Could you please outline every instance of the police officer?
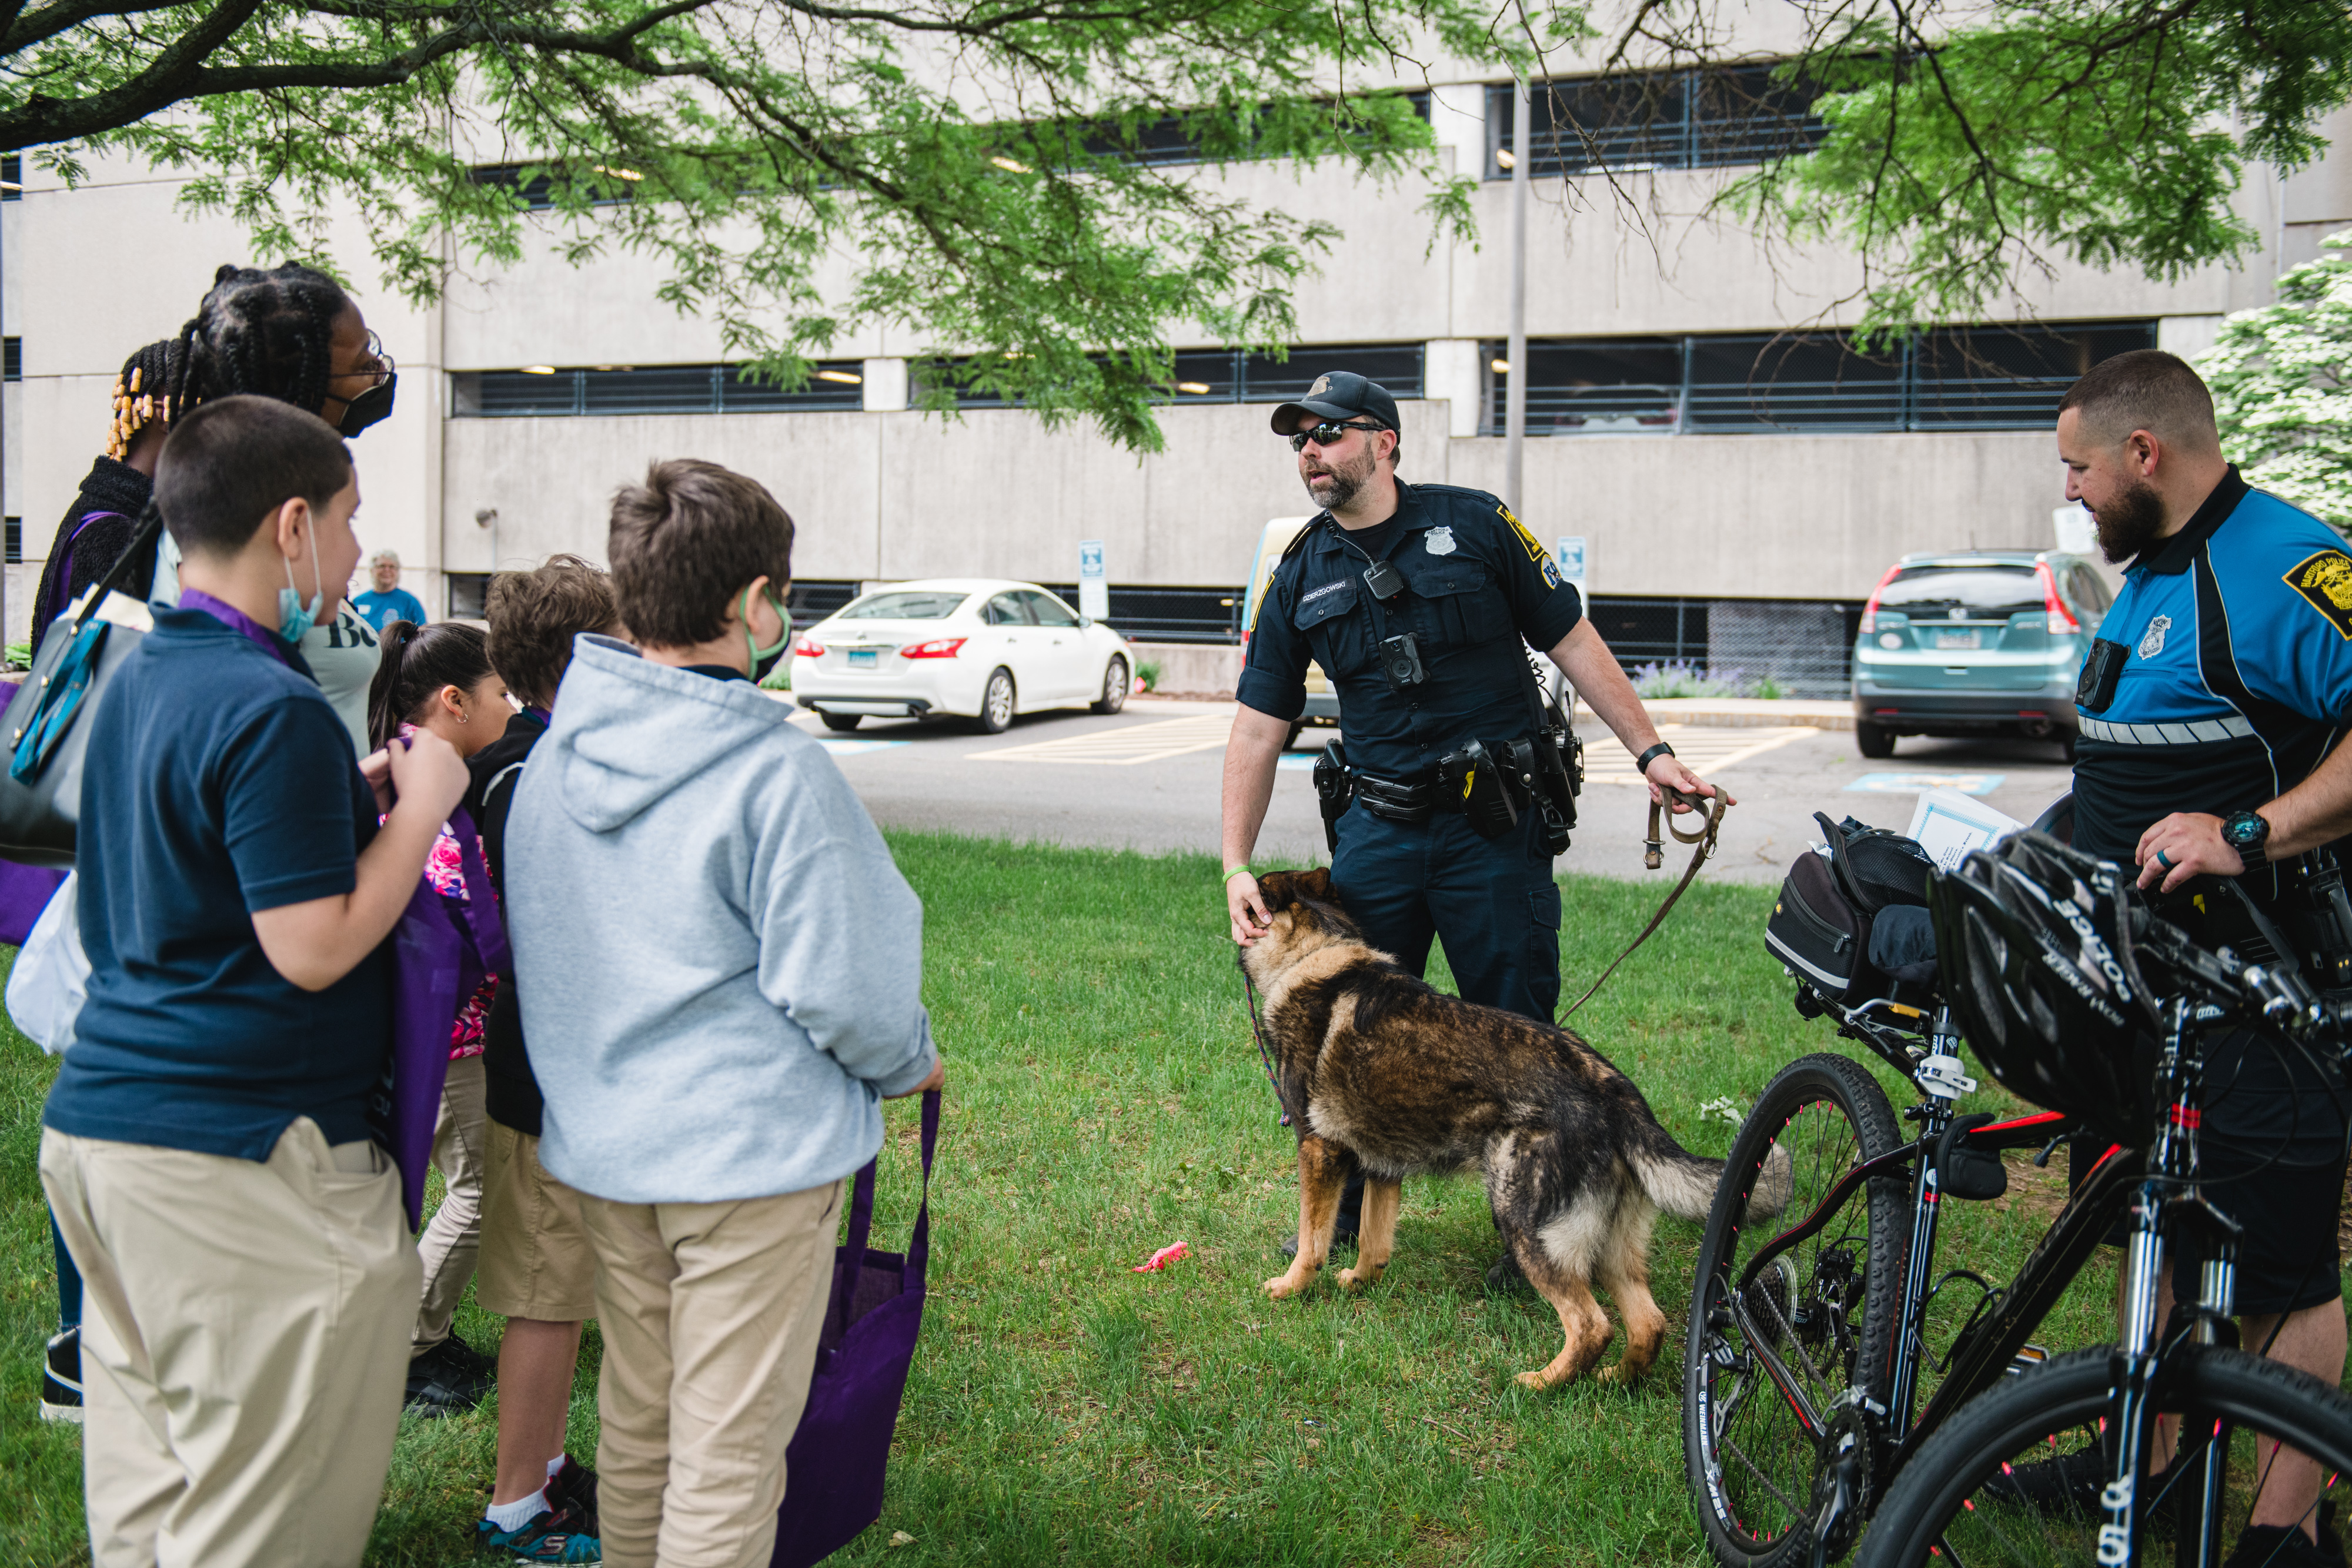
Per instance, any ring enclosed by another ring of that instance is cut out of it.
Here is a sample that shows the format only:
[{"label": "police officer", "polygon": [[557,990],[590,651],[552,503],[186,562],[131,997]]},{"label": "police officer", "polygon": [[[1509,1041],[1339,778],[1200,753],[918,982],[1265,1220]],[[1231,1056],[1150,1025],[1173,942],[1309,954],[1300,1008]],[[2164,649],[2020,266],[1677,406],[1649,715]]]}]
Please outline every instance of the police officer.
[{"label": "police officer", "polygon": [[[2330,945],[2332,929],[2299,858],[2352,832],[2352,748],[2333,744],[2352,715],[2352,564],[2338,536],[2315,518],[2245,483],[2220,449],[2210,393],[2187,363],[2160,350],[2137,350],[2098,363],[2063,399],[2056,429],[2069,496],[2092,511],[2103,554],[2126,566],[2125,588],[2104,617],[2079,681],[2073,841],[2091,854],[2138,867],[2161,912],[2204,940],[2259,955],[2262,938],[2220,881],[2237,877],[2307,952]],[[2209,1043],[2200,1158],[2208,1197],[2243,1223],[2234,1295],[2244,1343],[2336,1385],[2344,1374],[2347,1337],[2336,1248],[2346,1128],[2341,1091],[2312,1070],[2242,1035]],[[2233,1558],[2305,1568],[2341,1555],[2315,1545],[2319,1471],[2306,1458],[2284,1450],[2272,1469]],[[2176,1260],[2174,1281],[2198,1278]]]},{"label": "police officer", "polygon": [[[1269,918],[1248,865],[1292,722],[1303,711],[1307,663],[1320,664],[1337,690],[1356,800],[1339,820],[1334,886],[1370,943],[1418,976],[1437,936],[1465,998],[1551,1023],[1559,1000],[1560,900],[1540,812],[1528,810],[1506,836],[1484,839],[1461,810],[1458,791],[1435,788],[1441,764],[1474,740],[1488,745],[1528,737],[1535,727],[1525,642],[1546,652],[1633,755],[1655,798],[1662,784],[1703,797],[1715,791],[1677,762],[1547,551],[1492,494],[1448,486],[1408,486],[1396,479],[1399,428],[1394,398],[1364,376],[1337,371],[1317,378],[1305,399],[1276,409],[1272,429],[1290,442],[1307,491],[1323,508],[1278,564],[1255,612],[1223,778],[1223,852],[1233,937],[1245,946],[1263,934]],[[1352,1181],[1339,1231],[1352,1234],[1357,1212]]]}]

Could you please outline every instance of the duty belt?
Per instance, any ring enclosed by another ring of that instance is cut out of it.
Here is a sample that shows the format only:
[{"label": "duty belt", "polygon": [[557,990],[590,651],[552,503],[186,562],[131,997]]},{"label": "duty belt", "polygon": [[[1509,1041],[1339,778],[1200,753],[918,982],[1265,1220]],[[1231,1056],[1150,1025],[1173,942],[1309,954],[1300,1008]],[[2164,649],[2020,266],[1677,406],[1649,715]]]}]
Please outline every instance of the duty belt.
[{"label": "duty belt", "polygon": [[1414,825],[1439,812],[1459,814],[1463,805],[1451,792],[1441,789],[1433,776],[1412,782],[1385,779],[1352,769],[1349,776],[1356,802],[1383,820]]}]

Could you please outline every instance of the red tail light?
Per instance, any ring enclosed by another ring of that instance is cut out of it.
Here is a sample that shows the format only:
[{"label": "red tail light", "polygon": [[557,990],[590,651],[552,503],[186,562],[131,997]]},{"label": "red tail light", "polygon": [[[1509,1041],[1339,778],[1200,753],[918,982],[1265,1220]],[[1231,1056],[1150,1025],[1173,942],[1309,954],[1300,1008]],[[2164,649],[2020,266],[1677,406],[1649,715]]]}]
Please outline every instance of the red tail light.
[{"label": "red tail light", "polygon": [[2074,633],[2079,631],[2078,623],[2058,594],[2053,574],[2046,562],[2037,563],[2037,578],[2044,591],[2044,607],[2047,613],[2047,632],[2051,634]]},{"label": "red tail light", "polygon": [[1876,631],[1876,617],[1883,591],[1895,577],[1902,568],[1898,565],[1889,568],[1874,590],[1859,623],[1859,632],[1863,634],[1871,634]]},{"label": "red tail light", "polygon": [[803,636],[797,643],[793,651],[793,657],[818,658],[822,656],[824,651],[823,645],[811,638]]},{"label": "red tail light", "polygon": [[911,660],[957,657],[968,639],[958,637],[935,640],[906,645],[899,650],[900,655]]}]

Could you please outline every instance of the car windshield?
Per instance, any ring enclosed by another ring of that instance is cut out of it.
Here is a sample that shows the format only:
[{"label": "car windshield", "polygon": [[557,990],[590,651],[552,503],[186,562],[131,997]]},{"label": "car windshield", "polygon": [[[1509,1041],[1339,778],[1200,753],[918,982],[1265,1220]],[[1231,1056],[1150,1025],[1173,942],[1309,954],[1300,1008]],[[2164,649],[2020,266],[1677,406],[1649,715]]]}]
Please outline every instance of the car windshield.
[{"label": "car windshield", "polygon": [[1903,570],[1877,592],[1879,609],[1926,616],[1940,612],[1962,612],[1979,617],[2042,610],[2045,599],[2033,566],[1924,566]]},{"label": "car windshield", "polygon": [[970,595],[950,591],[899,591],[881,592],[857,601],[839,612],[838,620],[897,620],[921,621],[947,619]]}]

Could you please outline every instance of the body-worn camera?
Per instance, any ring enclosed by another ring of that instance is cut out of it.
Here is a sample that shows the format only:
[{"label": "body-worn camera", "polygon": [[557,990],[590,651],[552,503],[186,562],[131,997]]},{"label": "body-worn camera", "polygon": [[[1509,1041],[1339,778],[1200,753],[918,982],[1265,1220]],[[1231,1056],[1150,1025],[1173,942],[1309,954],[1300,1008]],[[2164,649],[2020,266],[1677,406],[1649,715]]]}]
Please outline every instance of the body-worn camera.
[{"label": "body-worn camera", "polygon": [[2095,639],[2081,670],[2075,697],[2076,706],[2088,713],[2102,713],[2113,703],[2122,673],[2131,654],[2127,645],[2107,639]]},{"label": "body-worn camera", "polygon": [[1407,632],[1382,639],[1378,645],[1381,668],[1392,691],[1402,693],[1420,686],[1427,678],[1414,633]]},{"label": "body-worn camera", "polygon": [[1339,832],[1339,820],[1352,805],[1353,793],[1343,743],[1336,738],[1328,742],[1314,766],[1312,777],[1327,841],[1327,851],[1336,854]]}]

